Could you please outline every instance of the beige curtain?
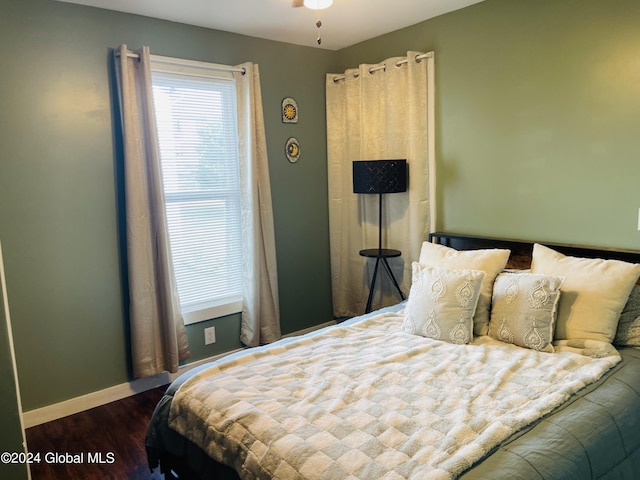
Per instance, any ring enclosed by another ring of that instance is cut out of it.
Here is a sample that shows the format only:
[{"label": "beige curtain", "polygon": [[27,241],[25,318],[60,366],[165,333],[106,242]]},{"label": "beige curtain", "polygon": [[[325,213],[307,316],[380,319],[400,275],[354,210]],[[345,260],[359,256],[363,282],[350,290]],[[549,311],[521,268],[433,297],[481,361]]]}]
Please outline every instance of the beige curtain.
[{"label": "beige curtain", "polygon": [[180,361],[188,358],[190,354],[174,277],[164,210],[165,206],[160,165],[160,157],[154,118],[149,53],[148,46],[139,50],[134,58],[124,44],[116,51],[116,68],[120,98],[123,135],[126,215],[126,230],[130,307],[130,327],[133,373],[136,378],[156,375],[164,371],[177,372]]},{"label": "beige curtain", "polygon": [[[383,248],[399,249],[403,256],[389,259],[389,263],[404,293],[408,293],[411,281],[411,263],[418,259],[422,241],[427,239],[433,220],[433,164],[433,55],[409,51],[406,57],[390,58],[377,65],[363,65],[340,74],[328,74],[326,79],[328,174],[332,291],[335,316],[354,316],[364,312],[375,259],[366,259],[359,255],[359,250],[378,247],[378,195],[354,195],[352,185],[352,160],[407,159],[409,173],[408,192],[383,195]],[[374,308],[397,303],[400,299],[386,273],[379,268],[374,299]]]},{"label": "beige curtain", "polygon": [[238,102],[238,114],[239,154],[242,212],[244,272],[244,292],[240,341],[249,347],[272,342],[281,338],[279,314],[278,285],[273,214],[260,82],[258,65],[246,63],[238,66],[244,69],[244,73],[234,73]]}]

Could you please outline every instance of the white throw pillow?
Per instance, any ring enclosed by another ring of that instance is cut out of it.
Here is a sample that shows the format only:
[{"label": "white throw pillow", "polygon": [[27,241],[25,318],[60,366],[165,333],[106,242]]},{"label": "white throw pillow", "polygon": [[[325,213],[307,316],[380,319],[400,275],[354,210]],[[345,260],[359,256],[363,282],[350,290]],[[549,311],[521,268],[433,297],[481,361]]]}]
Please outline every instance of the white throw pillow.
[{"label": "white throw pillow", "polygon": [[564,278],[538,274],[522,273],[501,273],[494,282],[489,336],[500,341],[544,352],[555,352],[552,344],[557,314],[557,307],[560,296],[560,287]]},{"label": "white throw pillow", "polygon": [[531,272],[555,276],[564,276],[565,280],[562,286],[556,326],[555,340],[591,339],[611,343],[614,339],[619,318],[633,287],[640,275],[640,265],[616,260],[593,259],[567,256],[539,244],[534,244],[531,268]]},{"label": "white throw pillow", "polygon": [[485,273],[481,271],[469,270],[450,270],[427,266],[414,262],[412,266],[412,283],[406,308],[403,329],[406,332],[452,343],[467,344],[473,339],[473,318]]},{"label": "white throw pillow", "polygon": [[502,249],[490,249],[459,251],[449,247],[429,242],[423,242],[419,262],[425,265],[448,269],[467,270],[480,270],[486,273],[482,286],[480,296],[474,317],[474,335],[486,335],[488,331],[493,284],[496,277],[505,267],[510,255],[510,250]]}]

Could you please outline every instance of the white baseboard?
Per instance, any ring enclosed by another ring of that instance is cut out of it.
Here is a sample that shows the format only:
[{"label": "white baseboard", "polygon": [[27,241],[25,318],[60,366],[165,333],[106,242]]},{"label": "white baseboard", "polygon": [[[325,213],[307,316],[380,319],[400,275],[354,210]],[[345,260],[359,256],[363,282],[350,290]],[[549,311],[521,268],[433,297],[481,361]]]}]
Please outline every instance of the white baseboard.
[{"label": "white baseboard", "polygon": [[239,350],[239,349],[181,366],[178,372],[174,374],[166,372],[156,376],[138,379],[104,389],[40,408],[24,412],[25,429],[38,425],[115,401],[155,388],[168,384],[181,374],[204,363],[216,360]]},{"label": "white baseboard", "polygon": [[[181,366],[178,372],[174,374],[166,372],[156,376],[138,379],[104,389],[40,408],[23,412],[24,427],[28,428],[61,418],[115,401],[155,388],[166,385],[182,374],[198,366],[219,359],[242,349],[238,349]],[[285,337],[298,336],[335,324],[335,320],[320,325],[286,335]]]}]

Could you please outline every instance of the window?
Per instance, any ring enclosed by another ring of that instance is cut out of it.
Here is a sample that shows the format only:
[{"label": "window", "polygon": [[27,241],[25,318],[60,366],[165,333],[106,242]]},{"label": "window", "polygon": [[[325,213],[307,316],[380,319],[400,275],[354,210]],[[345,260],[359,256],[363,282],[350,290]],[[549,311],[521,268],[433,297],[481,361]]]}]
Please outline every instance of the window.
[{"label": "window", "polygon": [[182,312],[186,324],[242,311],[242,247],[237,134],[235,82],[231,73],[214,70],[199,62],[187,62],[176,64],[176,60],[152,56],[152,79],[155,111],[161,158],[168,227],[175,274]]}]

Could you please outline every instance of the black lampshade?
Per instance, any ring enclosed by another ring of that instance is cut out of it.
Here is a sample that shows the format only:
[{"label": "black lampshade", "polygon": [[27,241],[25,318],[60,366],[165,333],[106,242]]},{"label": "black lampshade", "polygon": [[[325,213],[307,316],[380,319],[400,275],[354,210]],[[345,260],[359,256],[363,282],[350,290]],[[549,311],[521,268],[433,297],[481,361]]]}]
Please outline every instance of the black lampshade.
[{"label": "black lampshade", "polygon": [[369,194],[394,193],[405,192],[407,189],[407,167],[406,160],[389,160],[353,161],[353,193]]}]

